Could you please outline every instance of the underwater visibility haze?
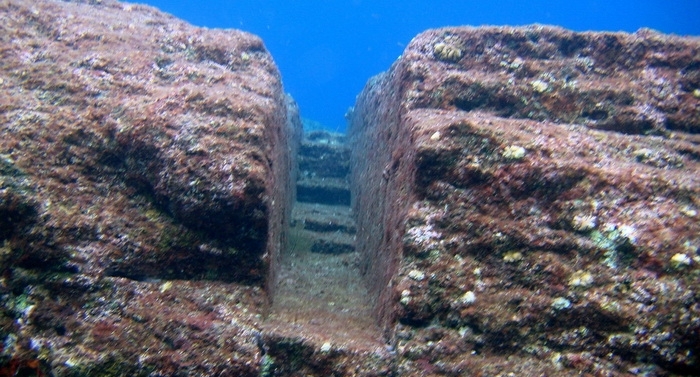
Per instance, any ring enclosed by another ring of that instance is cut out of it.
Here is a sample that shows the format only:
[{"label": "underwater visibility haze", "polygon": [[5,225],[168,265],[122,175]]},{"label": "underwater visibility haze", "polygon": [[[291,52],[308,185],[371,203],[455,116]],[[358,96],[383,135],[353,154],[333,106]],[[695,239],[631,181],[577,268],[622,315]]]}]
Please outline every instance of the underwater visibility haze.
[{"label": "underwater visibility haze", "polygon": [[592,1],[518,0],[491,1],[367,0],[316,0],[294,1],[277,0],[189,1],[147,0],[141,2],[155,6],[197,26],[213,28],[237,28],[260,36],[270,51],[282,74],[285,87],[300,105],[302,117],[316,120],[331,130],[344,130],[346,123],[344,115],[369,78],[388,69],[413,37],[427,29],[447,26],[524,25],[535,23],[558,26],[576,31],[620,31],[633,32],[641,28],[649,28],[665,33],[684,35],[700,35],[700,1],[688,0],[669,1],[651,0]]}]

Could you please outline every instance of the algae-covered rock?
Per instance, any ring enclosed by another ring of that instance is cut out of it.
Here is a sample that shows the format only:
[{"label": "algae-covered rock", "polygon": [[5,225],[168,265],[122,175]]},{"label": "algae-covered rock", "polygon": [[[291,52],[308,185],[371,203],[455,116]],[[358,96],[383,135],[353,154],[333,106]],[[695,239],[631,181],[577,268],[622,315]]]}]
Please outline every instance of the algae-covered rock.
[{"label": "algae-covered rock", "polygon": [[298,114],[284,93],[276,66],[260,38],[238,30],[210,30],[194,27],[149,7],[112,1],[9,1],[0,4],[0,187],[0,371],[2,375],[54,375],[58,376],[217,375],[258,376],[261,352],[256,340],[290,215],[293,156],[300,126]]},{"label": "algae-covered rock", "polygon": [[443,28],[418,34],[390,70],[370,80],[356,103],[349,129],[352,157],[353,206],[359,228],[357,247],[367,261],[367,281],[374,293],[376,315],[396,347],[399,376],[441,375],[649,375],[700,374],[697,334],[700,330],[700,287],[698,199],[700,195],[699,103],[694,93],[700,60],[700,40],[663,35],[643,29],[636,33],[578,33],[551,27],[525,27]]}]

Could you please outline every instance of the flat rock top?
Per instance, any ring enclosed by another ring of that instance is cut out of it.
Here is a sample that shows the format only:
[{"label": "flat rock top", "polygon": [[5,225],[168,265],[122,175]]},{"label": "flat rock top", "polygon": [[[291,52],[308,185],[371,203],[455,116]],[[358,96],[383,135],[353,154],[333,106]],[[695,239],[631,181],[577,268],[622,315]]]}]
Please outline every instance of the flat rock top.
[{"label": "flat rock top", "polygon": [[[149,7],[115,2],[9,1],[0,5],[3,16],[0,56],[1,153],[32,182],[34,201],[43,205],[37,211],[49,222],[46,226],[64,237],[60,242],[77,243],[94,251],[84,253],[87,260],[75,262],[81,269],[139,278],[154,277],[187,278],[205,274],[206,267],[183,273],[164,272],[163,265],[182,263],[183,255],[166,263],[163,249],[196,248],[212,255],[239,252],[249,258],[243,264],[259,271],[228,274],[222,270],[213,274],[229,280],[264,280],[265,271],[259,265],[266,244],[267,217],[271,200],[273,146],[280,145],[280,130],[286,127],[284,95],[277,69],[259,37],[236,30],[212,30],[196,28]],[[140,266],[124,261],[124,254],[133,256],[139,245],[156,246],[134,259]],[[179,223],[188,229],[177,229]]]},{"label": "flat rock top", "polygon": [[700,39],[670,36],[643,29],[634,34],[589,32],[580,33],[549,26],[518,27],[446,28],[427,31],[413,39],[397,64],[405,63],[406,82],[412,82],[404,90],[407,107],[438,108],[468,111],[482,109],[494,112],[500,116],[583,124],[597,128],[637,134],[649,133],[661,129],[700,132],[700,120],[697,107],[700,74],[696,68],[700,57]]}]

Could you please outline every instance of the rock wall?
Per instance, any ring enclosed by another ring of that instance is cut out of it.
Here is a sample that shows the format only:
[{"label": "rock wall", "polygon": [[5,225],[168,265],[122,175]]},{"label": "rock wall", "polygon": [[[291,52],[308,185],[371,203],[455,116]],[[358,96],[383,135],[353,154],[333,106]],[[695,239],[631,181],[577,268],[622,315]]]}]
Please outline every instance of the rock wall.
[{"label": "rock wall", "polygon": [[377,301],[376,314],[397,352],[396,374],[408,376],[431,375],[634,375],[700,374],[700,251],[700,146],[700,41],[641,30],[636,33],[578,33],[551,27],[534,26],[521,28],[448,28],[428,31],[417,36],[389,71],[369,80],[351,115],[353,213],[357,218],[357,247],[366,259],[365,276]]},{"label": "rock wall", "polygon": [[256,334],[273,284],[279,252],[284,245],[294,190],[295,152],[301,128],[297,110],[283,92],[279,72],[260,38],[240,31],[199,29],[149,7],[108,1],[9,1],[0,4],[0,179],[0,260],[2,308],[0,319],[0,375],[13,375],[19,370],[60,375],[132,375],[258,375],[261,352]]}]

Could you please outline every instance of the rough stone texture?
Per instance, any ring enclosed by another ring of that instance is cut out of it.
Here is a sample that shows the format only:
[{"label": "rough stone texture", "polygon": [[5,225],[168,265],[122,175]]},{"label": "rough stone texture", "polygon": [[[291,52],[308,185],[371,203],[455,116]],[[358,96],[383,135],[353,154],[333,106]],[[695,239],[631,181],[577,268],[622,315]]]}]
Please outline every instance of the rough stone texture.
[{"label": "rough stone texture", "polygon": [[523,28],[450,28],[428,31],[415,38],[391,70],[369,81],[351,116],[353,214],[357,217],[357,247],[364,257],[364,272],[377,300],[376,314],[396,348],[396,374],[407,376],[441,375],[526,376],[556,375],[651,376],[700,375],[700,136],[700,41],[641,30],[634,34],[612,33],[576,33],[556,28],[536,26]]},{"label": "rough stone texture", "polygon": [[297,113],[283,93],[279,73],[260,39],[241,31],[197,29],[151,8],[108,1],[8,1],[0,3],[0,232],[0,339],[0,376],[31,372],[37,375],[203,375],[257,376],[262,355],[258,333],[268,298],[264,287],[273,287],[276,265],[291,213],[294,141],[302,128]]},{"label": "rough stone texture", "polygon": [[[358,252],[330,255],[304,252],[278,280],[293,293],[276,302],[297,309],[271,315],[263,323],[276,277],[295,188],[294,164],[300,128],[296,107],[284,96],[277,70],[259,38],[241,32],[197,29],[147,7],[103,1],[6,0],[0,4],[0,341],[0,376],[159,376],[430,375],[535,376],[548,375],[655,376],[700,374],[700,223],[699,219],[700,43],[641,30],[638,34],[575,33],[553,28],[460,28],[429,31],[417,37],[389,72],[370,81],[352,115],[352,187],[356,227],[324,209],[308,225],[318,231],[355,228]],[[355,272],[362,270],[376,304],[375,315],[391,345],[382,344]],[[294,243],[310,250],[314,244],[299,221]],[[328,311],[330,297],[348,298],[333,305],[343,310]],[[322,154],[346,152],[315,146]]]}]

